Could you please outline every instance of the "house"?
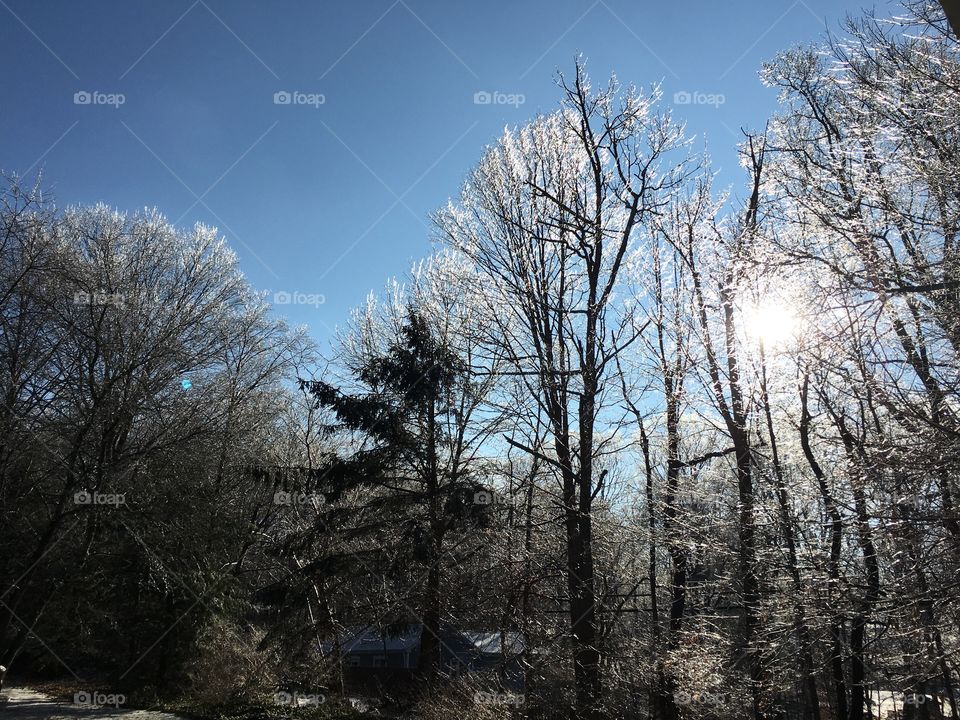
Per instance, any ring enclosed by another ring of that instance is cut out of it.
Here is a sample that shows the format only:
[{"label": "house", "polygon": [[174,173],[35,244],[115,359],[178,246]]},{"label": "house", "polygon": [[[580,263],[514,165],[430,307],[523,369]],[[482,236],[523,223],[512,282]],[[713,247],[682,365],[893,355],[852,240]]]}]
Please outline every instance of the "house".
[{"label": "house", "polygon": [[[422,625],[409,625],[405,627],[381,630],[372,626],[356,628],[340,636],[340,653],[347,668],[371,668],[416,669],[418,660]],[[332,643],[324,643],[323,654],[328,655],[336,651]]]},{"label": "house", "polygon": [[[525,649],[525,642],[521,633],[514,631],[462,631],[447,625],[440,629],[441,671],[450,676],[466,673],[498,675],[501,684],[508,689],[522,689],[524,679],[521,657]],[[406,625],[381,628],[370,626],[352,628],[339,637],[339,651],[347,674],[355,678],[373,674],[385,674],[401,675],[413,673],[418,667],[423,624],[411,623]],[[323,656],[330,656],[337,652],[333,642],[324,642],[321,648]]]},{"label": "house", "polygon": [[945,691],[940,695],[933,691],[922,693],[906,692],[869,688],[867,694],[870,707],[870,717],[879,720],[900,720],[900,718],[924,718],[924,720],[937,720],[951,716]]}]

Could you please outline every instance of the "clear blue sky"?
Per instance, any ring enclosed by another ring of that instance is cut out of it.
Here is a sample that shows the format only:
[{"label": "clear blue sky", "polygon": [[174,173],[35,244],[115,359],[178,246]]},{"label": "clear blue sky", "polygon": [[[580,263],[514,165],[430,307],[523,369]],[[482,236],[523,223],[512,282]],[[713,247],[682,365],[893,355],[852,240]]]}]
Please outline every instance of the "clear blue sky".
[{"label": "clear blue sky", "polygon": [[[0,98],[0,169],[32,178],[40,169],[59,204],[103,202],[127,211],[154,206],[183,226],[199,221],[218,226],[237,252],[246,275],[258,289],[324,295],[325,304],[277,307],[294,324],[308,323],[314,336],[323,341],[365,295],[430,251],[428,215],[456,193],[464,175],[503,128],[555,108],[559,94],[552,81],[557,68],[569,72],[579,52],[597,83],[615,71],[623,82],[645,86],[662,80],[666,103],[678,92],[724,95],[722,104],[684,104],[674,108],[694,134],[706,139],[724,184],[738,181],[735,148],[741,127],[759,128],[775,106],[775,94],[756,79],[760,62],[789,45],[814,41],[843,18],[871,3],[850,0],[637,2],[633,0],[496,0],[472,3],[447,0],[167,0],[158,3],[123,0],[0,0],[0,52],[4,68]],[[525,96],[523,105],[474,103],[474,94],[482,91]],[[298,91],[300,104],[275,105],[274,93]],[[75,92],[101,93],[88,104],[75,104]],[[110,104],[117,93],[123,94],[123,105]]]}]

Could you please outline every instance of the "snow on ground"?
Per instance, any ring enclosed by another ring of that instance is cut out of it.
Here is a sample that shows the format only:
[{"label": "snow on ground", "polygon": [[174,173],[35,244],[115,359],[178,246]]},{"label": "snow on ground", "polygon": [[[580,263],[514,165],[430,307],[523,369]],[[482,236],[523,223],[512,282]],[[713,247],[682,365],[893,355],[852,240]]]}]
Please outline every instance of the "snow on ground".
[{"label": "snow on ground", "polygon": [[185,720],[179,716],[161,712],[118,709],[111,707],[92,708],[79,706],[58,701],[47,695],[25,688],[9,688],[4,690],[0,704],[0,716],[5,720],[70,720],[76,718],[110,718],[120,720]]}]

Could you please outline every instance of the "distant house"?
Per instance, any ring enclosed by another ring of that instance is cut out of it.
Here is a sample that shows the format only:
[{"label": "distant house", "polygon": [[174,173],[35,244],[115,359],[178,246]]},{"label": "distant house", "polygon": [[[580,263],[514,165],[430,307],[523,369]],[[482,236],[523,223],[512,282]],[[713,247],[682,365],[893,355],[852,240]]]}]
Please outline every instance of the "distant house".
[{"label": "distant house", "polygon": [[944,691],[941,695],[934,693],[916,693],[870,688],[867,692],[870,707],[871,717],[877,720],[899,720],[905,717],[924,718],[928,720],[938,720],[950,716],[949,705]]},{"label": "distant house", "polygon": [[[463,673],[497,673],[505,687],[518,689],[523,687],[523,674],[520,659],[526,645],[521,633],[513,631],[463,631],[447,626],[440,630],[441,670],[451,676]],[[381,629],[371,626],[353,628],[339,637],[339,651],[349,675],[357,677],[382,671],[396,671],[390,674],[400,674],[414,672],[418,667],[423,624],[412,623],[398,628]],[[337,651],[333,642],[327,642],[322,645],[322,655],[329,656]]]},{"label": "distant house", "polygon": [[[924,693],[869,687],[866,689],[867,709],[864,718],[871,720],[903,720],[907,718],[913,718],[925,720],[942,720],[951,717],[949,702],[945,692],[942,688]],[[795,686],[789,697],[783,700],[785,720],[803,720],[806,716],[805,707],[800,686]]]},{"label": "distant house", "polygon": [[[355,628],[340,637],[340,653],[346,667],[357,668],[371,668],[416,669],[418,660],[422,625],[410,625],[398,630],[380,632],[376,627]],[[332,643],[324,643],[323,654],[327,655],[336,651]]]}]

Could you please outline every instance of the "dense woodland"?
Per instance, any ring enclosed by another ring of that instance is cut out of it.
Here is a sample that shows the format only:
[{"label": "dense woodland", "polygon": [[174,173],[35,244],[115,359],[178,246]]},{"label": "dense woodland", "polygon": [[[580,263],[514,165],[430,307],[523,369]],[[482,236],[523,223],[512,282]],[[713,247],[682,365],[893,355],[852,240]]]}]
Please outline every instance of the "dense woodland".
[{"label": "dense woodland", "polygon": [[[102,206],[60,209],[38,184],[8,178],[0,211],[0,661],[14,676],[92,679],[147,703],[188,699],[199,706],[267,698],[280,687],[322,688],[329,701],[316,711],[338,718],[350,693],[337,652],[321,652],[351,627],[423,623],[419,667],[407,682],[383,689],[377,702],[426,717],[857,719],[876,716],[879,693],[893,694],[901,718],[960,717],[960,282],[960,45],[937,3],[915,2],[890,19],[856,17],[825,44],[787,50],[762,67],[761,80],[780,94],[779,112],[742,137],[743,183],[729,191],[715,186],[709,157],[658,92],[590,81],[582,62],[558,77],[559,109],[506,132],[487,147],[451,202],[434,215],[436,253],[370,296],[327,350],[276,318],[265,295],[250,287],[215,229],[172,227],[160,213],[124,215]],[[499,694],[489,678],[447,673],[440,662],[442,626],[522,633],[523,695]]]}]

